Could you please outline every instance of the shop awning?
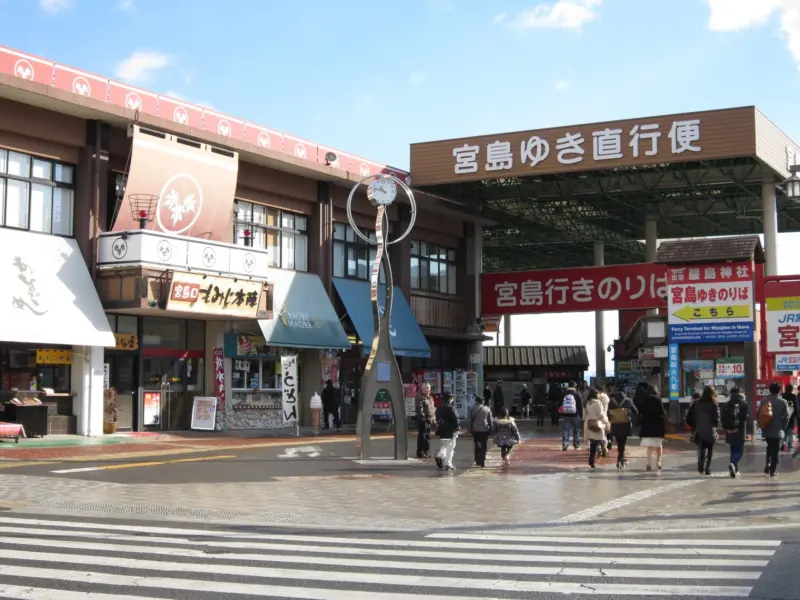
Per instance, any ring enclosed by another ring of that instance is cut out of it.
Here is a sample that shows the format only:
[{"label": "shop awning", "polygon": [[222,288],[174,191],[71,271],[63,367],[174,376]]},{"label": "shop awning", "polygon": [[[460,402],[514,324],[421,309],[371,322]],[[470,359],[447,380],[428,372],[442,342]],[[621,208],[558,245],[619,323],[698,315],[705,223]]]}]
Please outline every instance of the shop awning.
[{"label": "shop awning", "polygon": [[[430,348],[401,290],[395,286],[393,296],[392,313],[390,318],[392,346],[395,355],[423,358],[430,357]],[[334,285],[364,347],[366,355],[370,352],[374,337],[373,316],[370,297],[370,282],[338,278],[333,278]],[[380,285],[379,297],[383,300],[385,293],[385,286]]]},{"label": "shop awning", "polygon": [[113,347],[117,344],[82,255],[75,240],[56,236],[0,227],[0,303],[0,341],[36,344]]},{"label": "shop awning", "polygon": [[275,318],[271,320],[262,320],[258,321],[267,345],[311,349],[350,349],[350,343],[318,275],[276,269],[272,269],[269,275],[270,282],[274,284],[273,307]]}]

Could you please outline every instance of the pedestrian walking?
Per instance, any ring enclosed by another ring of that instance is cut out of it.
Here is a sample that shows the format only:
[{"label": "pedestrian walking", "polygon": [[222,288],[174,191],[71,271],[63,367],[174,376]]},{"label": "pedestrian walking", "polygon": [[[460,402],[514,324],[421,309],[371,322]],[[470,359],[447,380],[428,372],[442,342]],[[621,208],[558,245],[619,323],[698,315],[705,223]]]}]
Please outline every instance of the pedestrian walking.
[{"label": "pedestrian walking", "polygon": [[615,438],[618,452],[617,461],[617,470],[623,470],[628,464],[625,456],[625,452],[628,438],[632,435],[632,424],[633,416],[639,413],[631,399],[621,392],[615,392],[610,400],[609,407],[609,420],[611,424],[611,433]]},{"label": "pedestrian walking", "polygon": [[662,468],[663,443],[667,428],[667,417],[662,400],[658,394],[657,390],[648,384],[644,384],[639,402],[636,406],[639,412],[641,446],[646,448],[647,456],[646,471],[652,470],[652,457],[655,453],[657,460],[657,467],[660,472]]},{"label": "pedestrian walking", "polygon": [[494,389],[492,393],[493,409],[495,415],[498,415],[500,411],[505,405],[505,400],[503,392],[503,381],[497,381]]},{"label": "pedestrian walking", "polygon": [[794,458],[794,441],[795,437],[794,432],[797,422],[797,397],[794,391],[793,385],[787,384],[784,392],[783,397],[787,402],[789,410],[789,423],[786,430],[785,443],[782,449],[791,453]]},{"label": "pedestrian walking", "polygon": [[590,442],[589,457],[589,465],[592,469],[596,468],[595,462],[597,455],[602,453],[605,449],[607,438],[607,433],[610,427],[606,411],[600,397],[598,391],[593,389],[589,391],[584,412],[585,416],[585,438]]},{"label": "pedestrian walking", "polygon": [[730,391],[729,400],[721,412],[721,423],[725,433],[725,438],[730,450],[729,474],[733,478],[740,477],[739,464],[744,452],[746,436],[746,425],[750,417],[750,411],[745,397],[738,386],[734,386]]},{"label": "pedestrian walking", "polygon": [[493,394],[491,389],[489,383],[486,383],[484,387],[483,394],[484,405],[490,406],[491,404]]},{"label": "pedestrian walking", "polygon": [[430,384],[423,383],[420,390],[420,394],[417,400],[416,411],[416,415],[418,428],[417,447],[416,454],[417,458],[430,458],[430,432],[435,426],[435,408],[431,392]]},{"label": "pedestrian walking", "polygon": [[472,434],[474,446],[474,457],[476,466],[484,468],[488,446],[488,440],[490,435],[493,430],[493,419],[491,410],[488,405],[480,398],[476,397],[476,401],[471,410],[469,416],[470,430]]},{"label": "pedestrian walking", "polygon": [[580,449],[581,437],[580,428],[581,420],[583,416],[583,405],[574,382],[571,381],[561,400],[561,404],[558,410],[562,419],[562,450],[567,451],[571,436],[573,446],[576,450]]},{"label": "pedestrian walking", "polygon": [[453,405],[453,397],[449,392],[445,392],[442,397],[443,401],[441,405],[435,411],[436,434],[440,441],[440,447],[437,455],[435,459],[436,464],[439,469],[445,468],[451,471],[455,469],[452,462],[459,430],[459,422],[458,417]]},{"label": "pedestrian walking", "polygon": [[[597,388],[597,394],[598,400],[602,403],[605,414],[607,415],[610,403],[610,398],[601,388]],[[602,445],[601,452],[604,458],[608,456],[612,446],[612,436],[609,428],[605,441]]]},{"label": "pedestrian walking", "polygon": [[564,390],[558,385],[551,382],[548,393],[548,405],[551,416],[551,425],[558,426],[560,421],[560,412],[564,394]]},{"label": "pedestrian walking", "polygon": [[697,449],[697,464],[698,472],[702,475],[711,475],[710,467],[713,456],[713,452],[717,437],[717,429],[720,423],[720,412],[718,407],[716,389],[706,385],[699,400],[693,404],[687,416],[687,422],[692,428]]},{"label": "pedestrian walking", "polygon": [[528,389],[526,384],[523,384],[520,394],[520,410],[521,418],[530,418],[530,410],[532,399],[532,397]]},{"label": "pedestrian walking", "polygon": [[501,457],[505,467],[510,466],[510,456],[514,446],[520,443],[520,435],[514,419],[509,416],[509,411],[504,408],[500,413],[499,418],[495,420],[493,428],[494,432],[494,443],[501,449]]},{"label": "pedestrian walking", "polygon": [[536,417],[536,426],[544,426],[547,400],[545,391],[543,386],[538,386],[538,387],[534,396],[534,413]]},{"label": "pedestrian walking", "polygon": [[769,389],[770,394],[761,403],[758,410],[757,422],[767,443],[765,473],[771,477],[776,477],[779,460],[780,448],[789,420],[789,411],[787,401],[781,397],[781,384],[772,382]]},{"label": "pedestrian walking", "polygon": [[341,429],[341,422],[339,412],[339,398],[338,391],[333,385],[333,380],[326,380],[326,385],[321,395],[323,412],[324,424],[325,429],[329,429],[331,425],[331,419],[337,431]]}]

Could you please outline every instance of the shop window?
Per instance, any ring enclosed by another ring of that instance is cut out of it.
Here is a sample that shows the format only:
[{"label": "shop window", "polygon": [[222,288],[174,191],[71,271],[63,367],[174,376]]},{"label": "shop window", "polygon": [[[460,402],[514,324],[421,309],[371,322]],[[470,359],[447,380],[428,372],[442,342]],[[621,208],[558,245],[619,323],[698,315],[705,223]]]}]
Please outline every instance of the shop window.
[{"label": "shop window", "polygon": [[205,323],[202,321],[188,321],[187,326],[188,350],[205,350]]},{"label": "shop window", "polygon": [[232,359],[232,389],[235,390],[272,390],[279,389],[280,383],[278,380],[277,362],[273,360],[247,359]]},{"label": "shop window", "polygon": [[731,356],[733,357],[701,358],[682,361],[683,381],[683,395],[690,396],[694,393],[701,393],[706,386],[713,387],[719,395],[727,396],[731,388],[735,386],[743,387],[745,372],[743,356]]},{"label": "shop window", "polygon": [[268,251],[269,266],[299,271],[307,271],[308,221],[305,216],[252,203],[235,200],[234,244],[246,246],[246,240],[250,240],[254,248]]},{"label": "shop window", "polygon": [[69,393],[71,386],[71,364],[37,364],[37,350],[51,350],[55,351],[68,350],[67,347],[32,348],[14,344],[0,349],[0,389],[9,390],[15,388],[22,391],[28,391],[41,390],[45,388],[51,389],[56,393]]},{"label": "shop window", "polygon": [[72,166],[36,157],[22,153],[0,149],[0,226],[23,229],[56,235],[69,236],[73,235],[74,177],[74,170]]},{"label": "shop window", "polygon": [[[340,223],[334,223],[333,260],[333,276],[365,280],[369,280],[377,253],[376,246],[368,243],[356,235],[351,226]],[[374,242],[377,238],[374,230],[362,228],[361,232]],[[385,277],[383,267],[381,267],[380,282],[385,284]]]},{"label": "shop window", "polygon": [[142,344],[146,347],[159,347],[169,349],[186,349],[186,321],[181,319],[176,319],[153,317],[144,317],[142,326],[143,330],[143,335]]},{"label": "shop window", "polygon": [[452,295],[457,294],[457,286],[456,251],[425,242],[413,240],[411,244],[411,285],[413,289]]},{"label": "shop window", "polygon": [[107,317],[111,330],[115,333],[136,335],[138,332],[138,319],[136,316],[124,315],[119,315],[107,313]]}]

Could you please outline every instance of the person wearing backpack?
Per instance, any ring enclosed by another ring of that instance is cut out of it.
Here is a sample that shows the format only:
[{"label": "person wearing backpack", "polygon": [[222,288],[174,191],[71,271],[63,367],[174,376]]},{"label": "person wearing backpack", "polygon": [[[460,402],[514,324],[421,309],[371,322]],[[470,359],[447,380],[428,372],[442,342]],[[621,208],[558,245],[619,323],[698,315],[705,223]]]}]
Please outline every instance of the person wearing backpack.
[{"label": "person wearing backpack", "polygon": [[699,401],[693,404],[687,417],[687,421],[694,431],[694,436],[698,449],[698,472],[702,475],[711,475],[710,467],[713,456],[713,450],[717,437],[716,430],[720,423],[720,413],[717,401],[717,395],[714,388],[706,385]]},{"label": "person wearing backpack", "polygon": [[726,433],[726,442],[730,448],[730,457],[729,470],[731,478],[740,477],[739,464],[744,452],[746,433],[746,425],[750,417],[749,407],[744,396],[738,386],[734,386],[730,392],[729,399],[721,413],[721,424]]},{"label": "person wearing backpack", "polygon": [[493,420],[492,413],[487,401],[483,400],[479,397],[476,397],[472,410],[470,412],[470,428],[473,438],[475,464],[482,469],[485,465],[489,436],[493,429]]},{"label": "person wearing backpack", "polygon": [[616,440],[618,455],[616,467],[618,471],[624,469],[627,465],[627,461],[625,457],[625,452],[627,440],[632,434],[632,419],[638,412],[632,400],[624,395],[622,392],[615,392],[610,400],[608,414],[611,425],[611,434]]},{"label": "person wearing backpack", "polygon": [[767,443],[766,462],[764,473],[772,477],[776,477],[781,443],[789,422],[789,411],[787,401],[781,397],[781,383],[771,383],[769,390],[770,394],[761,403],[758,410],[757,422]]},{"label": "person wearing backpack", "polygon": [[583,408],[579,392],[577,391],[575,382],[570,382],[561,399],[561,403],[559,409],[562,419],[562,450],[566,451],[569,445],[570,435],[571,434],[573,446],[576,450],[580,449],[581,438],[580,429],[581,420],[583,415]]}]

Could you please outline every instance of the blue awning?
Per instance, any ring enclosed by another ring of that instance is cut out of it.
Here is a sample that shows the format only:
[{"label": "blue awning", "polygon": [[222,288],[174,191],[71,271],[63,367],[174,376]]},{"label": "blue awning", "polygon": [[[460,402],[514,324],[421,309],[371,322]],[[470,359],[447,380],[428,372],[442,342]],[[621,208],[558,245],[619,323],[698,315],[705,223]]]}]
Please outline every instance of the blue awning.
[{"label": "blue awning", "polygon": [[[395,286],[393,296],[392,313],[390,318],[392,346],[395,355],[423,358],[430,357],[430,348],[401,290]],[[374,337],[373,316],[370,297],[370,282],[340,278],[334,278],[333,283],[364,346],[365,355],[370,352]],[[385,295],[385,285],[380,285],[379,297],[382,301]]]},{"label": "blue awning", "polygon": [[317,275],[277,269],[271,269],[269,275],[269,280],[273,285],[273,301],[274,319],[258,321],[267,345],[287,347],[317,349],[349,349],[350,345],[347,335],[320,280]]}]

